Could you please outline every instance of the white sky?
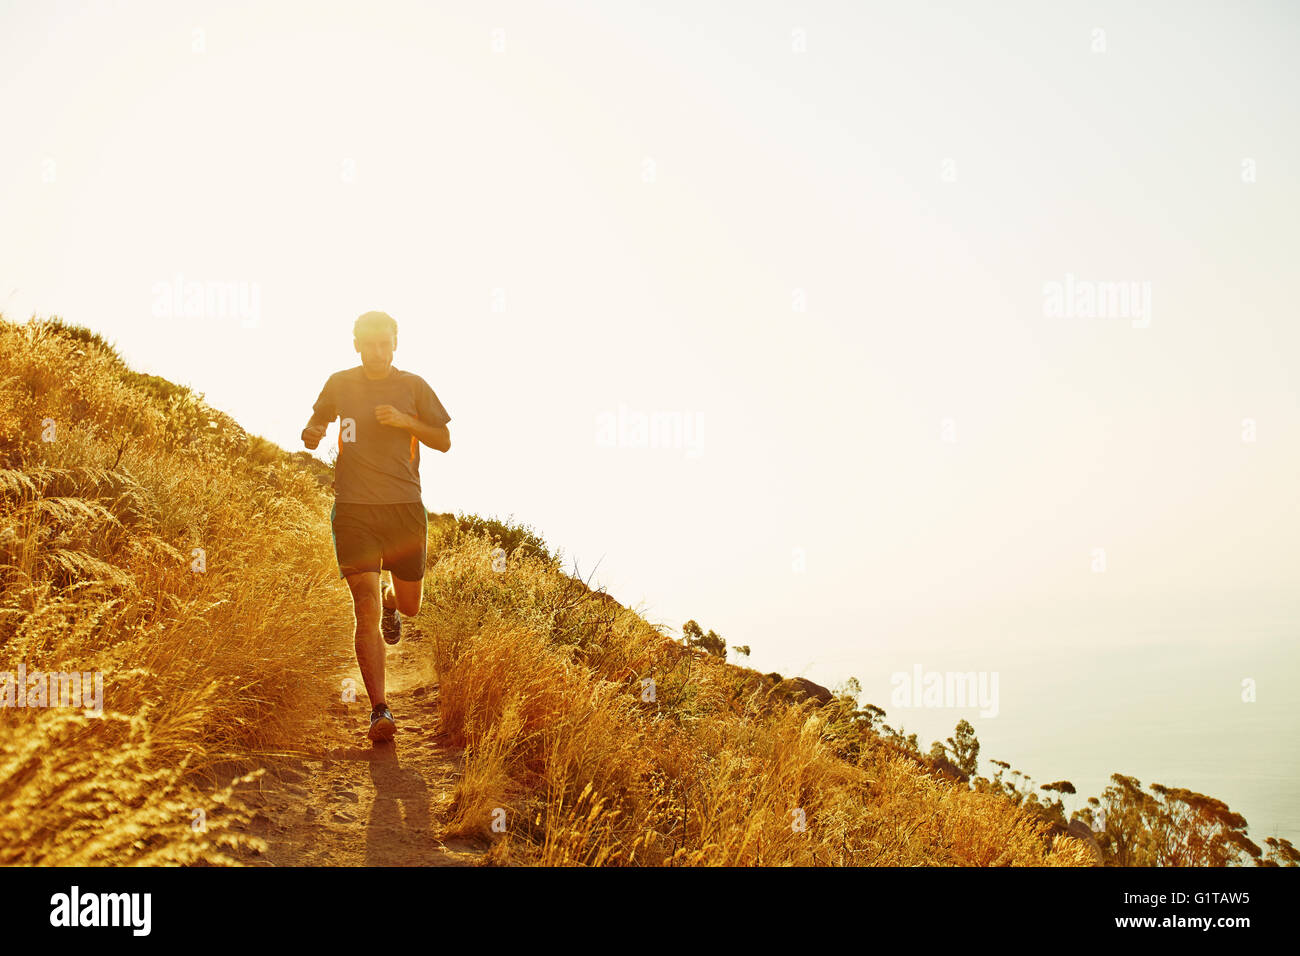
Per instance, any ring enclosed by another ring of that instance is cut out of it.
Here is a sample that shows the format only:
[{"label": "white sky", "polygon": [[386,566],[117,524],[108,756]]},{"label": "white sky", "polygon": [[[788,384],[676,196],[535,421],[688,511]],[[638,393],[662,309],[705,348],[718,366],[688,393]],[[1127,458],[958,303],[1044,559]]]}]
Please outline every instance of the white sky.
[{"label": "white sky", "polygon": [[[56,313],[111,337],[134,367],[191,385],[252,430],[292,448],[328,373],[357,364],[349,329],[358,313],[382,308],[401,324],[395,363],[427,378],[451,414],[452,452],[423,451],[425,502],[435,510],[510,515],[531,524],[619,598],[677,629],[688,617],[755,651],[753,665],[792,673],[832,659],[847,663],[806,673],[829,683],[853,671],[879,620],[903,621],[972,602],[1049,607],[1103,595],[1134,595],[1154,607],[1190,596],[1294,593],[1300,554],[1300,340],[1294,279],[1300,217],[1297,12],[1286,4],[964,4],[748,3],[0,3],[0,308],[11,320]],[[1151,323],[1045,317],[1043,286],[1066,278],[1151,283]],[[620,406],[700,416],[701,451],[600,447],[596,416]],[[260,319],[155,317],[155,283],[185,280],[257,283]],[[1092,548],[1106,548],[1107,573],[1091,573]],[[1242,419],[1257,421],[1257,441],[1241,441]],[[792,572],[794,548],[806,549],[807,571]],[[941,441],[943,418],[954,419],[956,442]],[[1254,160],[1257,181],[1242,182],[1242,160]]]}]

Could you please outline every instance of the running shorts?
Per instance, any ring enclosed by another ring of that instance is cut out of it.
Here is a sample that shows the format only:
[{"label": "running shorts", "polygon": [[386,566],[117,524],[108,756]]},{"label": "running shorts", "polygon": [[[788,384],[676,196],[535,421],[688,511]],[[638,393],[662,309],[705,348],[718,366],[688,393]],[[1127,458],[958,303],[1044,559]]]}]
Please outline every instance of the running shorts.
[{"label": "running shorts", "polygon": [[416,581],[423,578],[426,566],[427,532],[427,513],[422,501],[394,504],[366,504],[335,502],[331,512],[332,534],[341,577],[361,572],[389,569],[394,577],[404,581]]}]

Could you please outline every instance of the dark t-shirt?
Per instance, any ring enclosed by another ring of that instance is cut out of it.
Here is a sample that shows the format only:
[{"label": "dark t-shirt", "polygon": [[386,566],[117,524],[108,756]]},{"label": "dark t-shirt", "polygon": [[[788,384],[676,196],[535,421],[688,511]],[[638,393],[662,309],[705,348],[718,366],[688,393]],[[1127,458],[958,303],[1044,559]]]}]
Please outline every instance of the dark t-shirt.
[{"label": "dark t-shirt", "polygon": [[402,428],[382,424],[375,418],[375,407],[387,404],[430,425],[444,425],[451,418],[430,386],[420,376],[392,367],[386,379],[373,381],[365,377],[363,365],[330,375],[317,400],[309,425],[324,425],[340,418],[339,451],[335,466],[335,500],[341,503],[392,504],[422,501],[419,474],[419,439]]}]

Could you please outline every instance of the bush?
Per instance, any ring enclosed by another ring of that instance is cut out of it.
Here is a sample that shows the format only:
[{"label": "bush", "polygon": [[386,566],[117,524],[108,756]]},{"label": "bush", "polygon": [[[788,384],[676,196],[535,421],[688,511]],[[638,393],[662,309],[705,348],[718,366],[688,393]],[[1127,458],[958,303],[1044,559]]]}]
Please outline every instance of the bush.
[{"label": "bush", "polygon": [[484,518],[473,514],[461,513],[456,518],[457,537],[468,535],[485,537],[495,545],[504,549],[508,558],[516,556],[516,552],[542,558],[547,564],[558,566],[560,552],[552,553],[544,541],[531,526],[513,523],[510,516],[504,521],[491,517]]}]

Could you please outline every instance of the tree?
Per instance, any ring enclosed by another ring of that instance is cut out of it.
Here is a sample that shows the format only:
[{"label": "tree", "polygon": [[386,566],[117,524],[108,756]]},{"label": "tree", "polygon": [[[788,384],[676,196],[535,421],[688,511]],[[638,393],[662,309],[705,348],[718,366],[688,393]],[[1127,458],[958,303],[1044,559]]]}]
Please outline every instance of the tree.
[{"label": "tree", "polygon": [[1276,867],[1280,866],[1295,867],[1300,865],[1300,852],[1285,838],[1268,837],[1265,841],[1268,851],[1262,860],[1257,861],[1257,866]]},{"label": "tree", "polygon": [[693,619],[686,622],[683,626],[683,632],[688,647],[700,647],[711,655],[725,659],[726,653],[726,642],[711,629],[705,634],[699,624]]},{"label": "tree", "polygon": [[837,696],[848,698],[856,709],[857,704],[857,699],[860,694],[862,689],[859,681],[855,677],[850,676],[840,685],[834,691]]},{"label": "tree", "polygon": [[[1063,801],[1059,795],[1056,800],[1046,803],[1047,816],[1055,822],[1066,825],[1065,810]],[[1068,794],[1072,795],[1077,792],[1073,784],[1067,779],[1046,784],[1040,786],[1041,790],[1062,795]]]},{"label": "tree", "polygon": [[868,732],[877,732],[886,713],[884,709],[869,703],[854,713],[854,719],[864,725]]},{"label": "tree", "polygon": [[1246,836],[1247,822],[1243,816],[1230,810],[1223,801],[1187,789],[1151,784],[1149,789],[1161,798],[1157,809],[1159,825],[1156,831],[1161,838],[1156,847],[1156,865],[1173,866],[1227,866],[1240,863],[1244,854],[1257,860],[1263,851]]},{"label": "tree", "polygon": [[886,724],[882,724],[881,729],[889,740],[896,745],[920,757],[919,744],[916,733],[906,734],[905,727],[901,727],[897,730]]},{"label": "tree", "polygon": [[1113,784],[1103,792],[1104,839],[1099,840],[1116,866],[1227,866],[1241,862],[1244,855],[1258,860],[1263,851],[1246,836],[1246,820],[1221,801],[1183,788],[1173,788],[1158,784],[1150,785],[1151,794],[1143,791],[1137,779],[1116,773],[1112,775]]},{"label": "tree", "polygon": [[1003,794],[1005,790],[1005,786],[1002,776],[1003,772],[1010,769],[1010,764],[996,759],[989,761],[999,768],[991,780],[983,777],[974,777],[972,781],[973,788],[979,792]]},{"label": "tree", "polygon": [[979,742],[975,735],[974,728],[967,720],[963,719],[956,725],[954,736],[947,739],[947,750],[952,754],[953,762],[967,775],[973,777],[976,772],[980,747]]}]

